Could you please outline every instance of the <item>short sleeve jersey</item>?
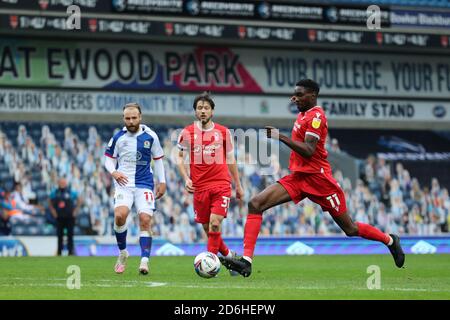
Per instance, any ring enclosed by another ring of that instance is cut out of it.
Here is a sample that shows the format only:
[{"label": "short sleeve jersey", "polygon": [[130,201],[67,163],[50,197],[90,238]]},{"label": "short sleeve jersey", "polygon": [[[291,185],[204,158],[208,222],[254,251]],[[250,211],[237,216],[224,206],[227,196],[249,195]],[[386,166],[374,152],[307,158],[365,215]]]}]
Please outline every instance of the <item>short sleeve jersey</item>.
[{"label": "short sleeve jersey", "polygon": [[304,157],[294,151],[291,152],[289,163],[289,169],[293,172],[316,173],[331,173],[331,167],[327,159],[328,154],[325,147],[325,141],[327,137],[328,131],[327,119],[323,109],[319,106],[316,106],[304,112],[300,112],[294,124],[292,132],[292,140],[297,141],[304,142],[307,135],[310,135],[318,139],[318,142],[314,154],[309,158]]}]

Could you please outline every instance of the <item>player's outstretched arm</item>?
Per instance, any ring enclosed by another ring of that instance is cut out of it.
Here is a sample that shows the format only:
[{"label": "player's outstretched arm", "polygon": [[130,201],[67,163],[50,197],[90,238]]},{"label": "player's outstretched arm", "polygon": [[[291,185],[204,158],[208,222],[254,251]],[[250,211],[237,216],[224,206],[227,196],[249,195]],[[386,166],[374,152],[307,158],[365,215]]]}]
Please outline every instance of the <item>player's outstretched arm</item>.
[{"label": "player's outstretched arm", "polygon": [[317,138],[311,135],[306,135],[304,142],[294,141],[288,137],[284,135],[279,133],[278,129],[270,126],[266,126],[267,133],[267,137],[278,140],[285,144],[294,151],[304,157],[309,158],[314,154],[318,142]]}]

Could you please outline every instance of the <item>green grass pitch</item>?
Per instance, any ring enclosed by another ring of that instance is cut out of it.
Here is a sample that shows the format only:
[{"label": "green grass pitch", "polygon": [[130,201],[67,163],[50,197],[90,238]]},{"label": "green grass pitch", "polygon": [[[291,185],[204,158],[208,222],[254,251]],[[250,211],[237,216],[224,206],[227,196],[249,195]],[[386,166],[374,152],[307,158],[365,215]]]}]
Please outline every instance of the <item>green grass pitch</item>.
[{"label": "green grass pitch", "polygon": [[[116,257],[64,257],[40,258],[36,257],[0,258],[0,299],[126,299],[179,300],[183,299],[196,300],[218,299],[235,300],[247,299],[254,300],[267,300],[285,299],[289,300],[312,299],[450,299],[450,255],[407,255],[405,268],[399,269],[395,267],[390,255],[337,255],[333,256],[259,256],[255,258],[253,273],[250,278],[232,277],[223,266],[217,278],[205,279],[198,277],[193,268],[193,257],[152,257],[150,261],[150,275],[142,276],[137,273],[139,257],[130,257],[126,273],[117,276],[112,270]],[[66,272],[70,264],[80,267],[80,289],[67,289],[67,279],[72,275]],[[368,272],[369,265],[377,265],[380,269],[380,289],[368,290],[367,281],[373,274]]]}]

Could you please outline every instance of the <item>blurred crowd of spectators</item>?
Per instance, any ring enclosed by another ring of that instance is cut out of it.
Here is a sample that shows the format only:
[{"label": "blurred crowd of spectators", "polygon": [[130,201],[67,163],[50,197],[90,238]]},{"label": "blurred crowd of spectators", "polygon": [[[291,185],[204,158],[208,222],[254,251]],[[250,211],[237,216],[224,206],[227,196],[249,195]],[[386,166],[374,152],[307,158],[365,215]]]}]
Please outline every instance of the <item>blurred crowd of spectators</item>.
[{"label": "blurred crowd of spectators", "polygon": [[[47,125],[42,126],[39,140],[31,138],[24,125],[19,125],[17,133],[17,141],[13,144],[4,133],[0,131],[0,164],[14,181],[13,190],[6,188],[0,189],[0,233],[7,234],[18,221],[45,220],[45,224],[51,229],[52,223],[46,204],[48,195],[57,184],[58,177],[65,176],[71,187],[83,198],[83,206],[80,214],[85,220],[78,220],[80,234],[113,235],[113,182],[103,165],[106,143],[98,133],[95,126],[90,126],[85,139],[80,139],[70,126],[65,127],[63,139],[57,140]],[[373,224],[385,232],[416,235],[432,235],[448,232],[450,201],[448,190],[440,186],[437,178],[430,178],[430,185],[420,185],[400,163],[387,163],[383,159],[370,155],[364,162],[360,178],[355,185],[338,170],[334,171],[335,177],[343,188],[347,197],[347,207],[354,220]],[[192,196],[186,192],[176,168],[174,153],[176,149],[176,131],[168,128],[164,131],[157,131],[165,152],[165,164],[167,184],[167,193],[157,204],[153,233],[174,243],[204,240],[204,233],[200,225],[195,223]],[[322,212],[319,206],[306,199],[299,204],[287,203],[267,211],[263,219],[262,235],[297,235],[301,236],[342,234],[341,230],[333,221],[330,215]],[[258,192],[288,173],[287,169],[282,169],[276,156],[272,156],[269,166],[263,168],[251,163],[251,155],[240,146],[236,146],[237,160],[246,201]],[[242,237],[245,223],[246,207],[240,208],[236,201],[232,201],[227,218],[223,221],[222,230],[224,236]],[[133,235],[139,235],[136,214],[129,217],[129,232]],[[337,139],[327,139],[327,149],[333,152],[341,152]]]}]

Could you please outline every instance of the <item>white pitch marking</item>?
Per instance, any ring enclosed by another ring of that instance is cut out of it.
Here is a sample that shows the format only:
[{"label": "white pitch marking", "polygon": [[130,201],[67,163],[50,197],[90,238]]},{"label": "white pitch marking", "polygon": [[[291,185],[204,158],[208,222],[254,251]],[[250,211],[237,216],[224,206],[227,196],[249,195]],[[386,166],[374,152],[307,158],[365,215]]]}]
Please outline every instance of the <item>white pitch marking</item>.
[{"label": "white pitch marking", "polygon": [[[196,288],[209,289],[254,289],[258,290],[265,289],[272,289],[268,287],[266,288],[257,287],[239,286],[228,286],[208,285],[202,286],[204,285],[169,285],[172,287]],[[379,291],[406,291],[429,292],[450,292],[447,290],[443,290],[416,288],[383,288]],[[312,287],[302,286],[292,286],[288,287],[282,287],[286,289],[309,290],[330,290],[334,288],[328,287],[318,287],[310,286]],[[347,288],[353,290],[366,291],[370,291],[366,288]]]},{"label": "white pitch marking", "polygon": [[[98,280],[88,280],[81,284],[82,287],[124,287],[128,288],[133,287],[141,287],[142,285],[146,287],[156,287],[165,286],[168,284],[164,282],[144,282],[136,280],[125,280],[103,279]],[[27,278],[15,277],[13,278],[9,278],[6,280],[15,280],[26,281],[29,283],[20,283],[4,284],[0,283],[0,286],[4,287],[13,286],[20,286],[24,287],[28,286],[55,287],[64,287],[67,285],[64,283],[44,283],[47,282],[65,281],[68,279],[62,278]],[[0,282],[2,280],[0,277]]]},{"label": "white pitch marking", "polygon": [[[98,280],[86,281],[88,283],[82,284],[82,287],[138,287],[142,284],[148,287],[157,287],[164,286],[188,288],[220,289],[254,289],[258,290],[265,289],[271,289],[271,288],[229,285],[230,286],[221,286],[216,284],[194,285],[188,285],[174,284],[163,282],[143,282],[136,280],[125,280],[103,279]],[[1,287],[16,286],[36,286],[59,287],[65,287],[66,283],[28,283],[0,284]],[[418,288],[382,288],[378,291],[400,291],[433,292],[450,292],[449,290],[442,290]],[[303,286],[291,286],[283,288],[289,289],[306,290],[331,290],[331,287]],[[6,280],[21,280],[28,281],[32,280],[43,281],[65,281],[68,279],[62,278],[52,278],[48,279],[36,278],[24,278],[17,277],[13,278],[9,278]],[[353,287],[347,289],[363,291],[369,290],[365,288],[357,288]],[[105,282],[116,283],[119,285],[110,284],[106,284]]]}]

